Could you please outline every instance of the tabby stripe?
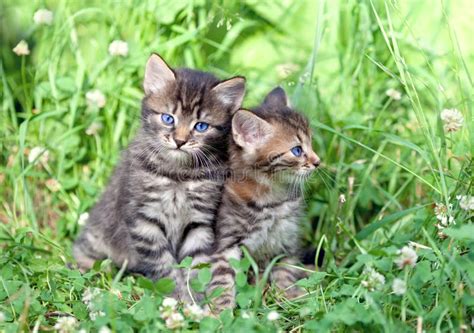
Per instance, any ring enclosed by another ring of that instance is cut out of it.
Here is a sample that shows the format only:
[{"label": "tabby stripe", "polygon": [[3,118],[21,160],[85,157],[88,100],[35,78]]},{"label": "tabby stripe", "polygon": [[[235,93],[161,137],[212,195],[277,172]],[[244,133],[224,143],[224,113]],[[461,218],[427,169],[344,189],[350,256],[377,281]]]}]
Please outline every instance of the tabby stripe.
[{"label": "tabby stripe", "polygon": [[209,207],[200,205],[193,205],[193,208],[200,212],[209,214],[213,215],[213,216],[217,214],[217,209],[213,207]]},{"label": "tabby stripe", "polygon": [[162,232],[165,236],[167,235],[165,226],[159,219],[150,217],[139,211],[138,213],[138,217],[142,220],[143,220],[149,223],[157,226]]},{"label": "tabby stripe", "polygon": [[145,243],[150,246],[155,244],[155,240],[153,239],[137,233],[132,230],[130,230],[130,235],[132,239],[133,240],[137,242],[141,242]]},{"label": "tabby stripe", "polygon": [[225,266],[219,266],[213,271],[213,275],[215,276],[220,275],[220,276],[224,275],[228,275],[235,276],[235,272],[231,267]]},{"label": "tabby stripe", "polygon": [[167,248],[168,247],[162,247],[155,249],[151,249],[146,247],[140,246],[135,246],[136,251],[140,254],[147,257],[160,257]]},{"label": "tabby stripe", "polygon": [[188,224],[183,231],[181,239],[180,244],[183,244],[187,237],[190,232],[195,229],[203,227],[208,228],[212,228],[212,227],[209,222],[193,222],[189,224]]}]

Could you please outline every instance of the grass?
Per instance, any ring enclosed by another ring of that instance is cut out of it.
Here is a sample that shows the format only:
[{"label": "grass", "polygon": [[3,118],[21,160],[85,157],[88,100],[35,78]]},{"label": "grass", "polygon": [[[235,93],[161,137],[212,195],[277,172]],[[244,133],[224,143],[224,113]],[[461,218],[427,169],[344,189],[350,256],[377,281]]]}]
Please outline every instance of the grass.
[{"label": "grass", "polygon": [[[266,274],[260,275],[257,285],[248,285],[244,274],[255,266],[250,256],[237,263],[238,304],[236,311],[196,322],[186,317],[183,330],[247,332],[302,331],[401,331],[419,332],[472,331],[474,312],[473,212],[461,209],[456,195],[472,195],[474,134],[473,113],[474,28],[471,4],[469,0],[449,1],[216,1],[137,2],[131,1],[10,1],[0,3],[1,142],[0,162],[0,331],[50,331],[63,316],[74,316],[78,322],[76,328],[94,332],[105,326],[116,332],[167,330],[158,307],[172,286],[166,279],[154,283],[139,277],[128,276],[105,260],[85,275],[67,267],[71,261],[71,243],[79,230],[78,219],[96,202],[118,158],[138,127],[144,62],[152,51],[158,52],[173,65],[209,70],[222,77],[243,73],[249,82],[245,106],[255,105],[274,85],[281,85],[291,94],[293,104],[308,115],[314,130],[314,146],[325,164],[304,189],[308,209],[303,222],[305,243],[322,256],[320,265],[308,278],[298,283],[309,292],[305,297],[289,301],[270,288],[264,291]],[[444,108],[456,108],[463,114],[464,124],[458,132],[445,133],[440,115]],[[399,268],[396,263],[399,248],[411,244],[418,257],[416,265]],[[438,235],[435,203],[445,205],[456,220]],[[126,40],[130,50],[127,57],[111,57],[106,49],[113,39]],[[43,6],[55,12],[52,26],[33,24],[33,13]],[[107,96],[105,108],[90,107],[86,102],[85,93],[97,88]],[[29,43],[31,55],[19,57],[10,50],[23,38]],[[210,273],[204,268],[190,287],[204,289]],[[397,278],[405,282],[408,290],[402,295],[394,294],[391,283]],[[32,161],[28,161],[33,147],[44,147],[49,152]],[[92,123],[102,124],[96,135],[85,134]],[[399,100],[385,95],[390,87],[402,93]],[[370,268],[384,276],[385,284],[377,283]],[[82,300],[91,290],[95,295],[88,307]],[[267,316],[273,310],[280,316],[271,322]],[[93,320],[90,314],[106,314]]]}]

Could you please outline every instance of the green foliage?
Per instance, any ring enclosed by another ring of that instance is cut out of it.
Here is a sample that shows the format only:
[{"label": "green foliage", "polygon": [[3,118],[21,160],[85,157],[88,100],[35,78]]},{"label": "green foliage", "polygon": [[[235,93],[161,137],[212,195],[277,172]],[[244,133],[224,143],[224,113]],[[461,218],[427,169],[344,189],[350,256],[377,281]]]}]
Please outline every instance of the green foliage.
[{"label": "green foliage", "polygon": [[[139,125],[143,67],[151,51],[160,53],[172,66],[186,66],[211,71],[222,78],[239,74],[247,76],[248,88],[245,107],[256,105],[271,88],[279,84],[289,92],[293,104],[308,116],[314,129],[314,147],[324,163],[305,188],[307,210],[302,225],[305,244],[324,256],[321,267],[308,267],[309,276],[296,283],[308,293],[297,299],[289,300],[267,283],[270,266],[262,273],[247,253],[241,261],[235,261],[238,309],[198,321],[181,309],[172,310],[185,314],[181,330],[206,332],[343,331],[472,331],[471,322],[474,315],[473,214],[457,196],[472,196],[474,132],[473,111],[474,30],[471,1],[348,1],[300,0],[270,1],[183,1],[1,1],[0,5],[1,99],[0,110],[0,332],[49,331],[65,316],[73,316],[78,322],[76,328],[94,332],[105,326],[116,332],[152,332],[169,330],[170,324],[163,319],[163,301],[172,291],[175,283],[167,278],[154,282],[141,277],[128,275],[105,259],[84,275],[72,268],[71,244],[80,227],[79,223],[100,195],[117,160]],[[455,108],[462,113],[464,121],[459,131],[445,133],[441,110]],[[191,290],[205,291],[212,275],[208,266],[198,264],[198,275],[188,283]],[[417,263],[399,268],[399,249],[410,244],[417,251]],[[33,24],[34,11],[41,8],[53,10],[53,25]],[[110,42],[121,39],[129,43],[127,56],[112,56],[108,51]],[[105,95],[105,107],[87,101],[86,93],[98,89]],[[22,38],[29,44],[30,55],[18,57],[12,50]],[[405,293],[396,293],[391,286],[396,278],[406,285]],[[190,257],[179,265],[187,271],[193,269]],[[271,321],[271,311],[277,311],[279,318]],[[218,289],[204,304],[223,291]],[[255,283],[249,283],[247,276],[254,276]]]}]

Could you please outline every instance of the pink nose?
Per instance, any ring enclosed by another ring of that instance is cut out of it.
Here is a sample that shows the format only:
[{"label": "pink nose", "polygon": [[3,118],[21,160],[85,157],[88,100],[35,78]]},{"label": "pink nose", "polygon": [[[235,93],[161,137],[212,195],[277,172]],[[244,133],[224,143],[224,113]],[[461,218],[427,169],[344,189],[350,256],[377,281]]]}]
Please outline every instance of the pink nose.
[{"label": "pink nose", "polygon": [[316,167],[318,167],[321,163],[321,161],[319,157],[313,152],[309,155],[309,162]]}]

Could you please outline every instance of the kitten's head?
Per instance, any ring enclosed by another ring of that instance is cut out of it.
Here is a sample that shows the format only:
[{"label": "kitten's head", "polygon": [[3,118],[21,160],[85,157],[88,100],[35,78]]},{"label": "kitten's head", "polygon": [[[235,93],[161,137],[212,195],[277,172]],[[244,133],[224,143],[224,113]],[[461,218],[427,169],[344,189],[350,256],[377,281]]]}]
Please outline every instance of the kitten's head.
[{"label": "kitten's head", "polygon": [[237,77],[222,81],[210,74],[189,69],[171,69],[159,55],[153,54],[149,59],[146,66],[144,82],[145,96],[142,109],[143,128],[148,142],[154,150],[167,158],[178,161],[186,161],[209,166],[213,162],[217,162],[226,155],[228,137],[232,115],[240,108],[245,92],[245,78]]},{"label": "kitten's head", "polygon": [[307,176],[319,166],[321,160],[312,149],[311,132],[307,118],[290,108],[286,94],[282,88],[277,87],[268,94],[262,104],[257,108],[251,111],[247,110],[240,110],[233,116],[232,125],[233,141],[239,148],[235,154],[239,155],[239,163],[243,163],[247,167],[251,167],[268,174],[284,176],[284,178],[291,180],[298,176]]}]

